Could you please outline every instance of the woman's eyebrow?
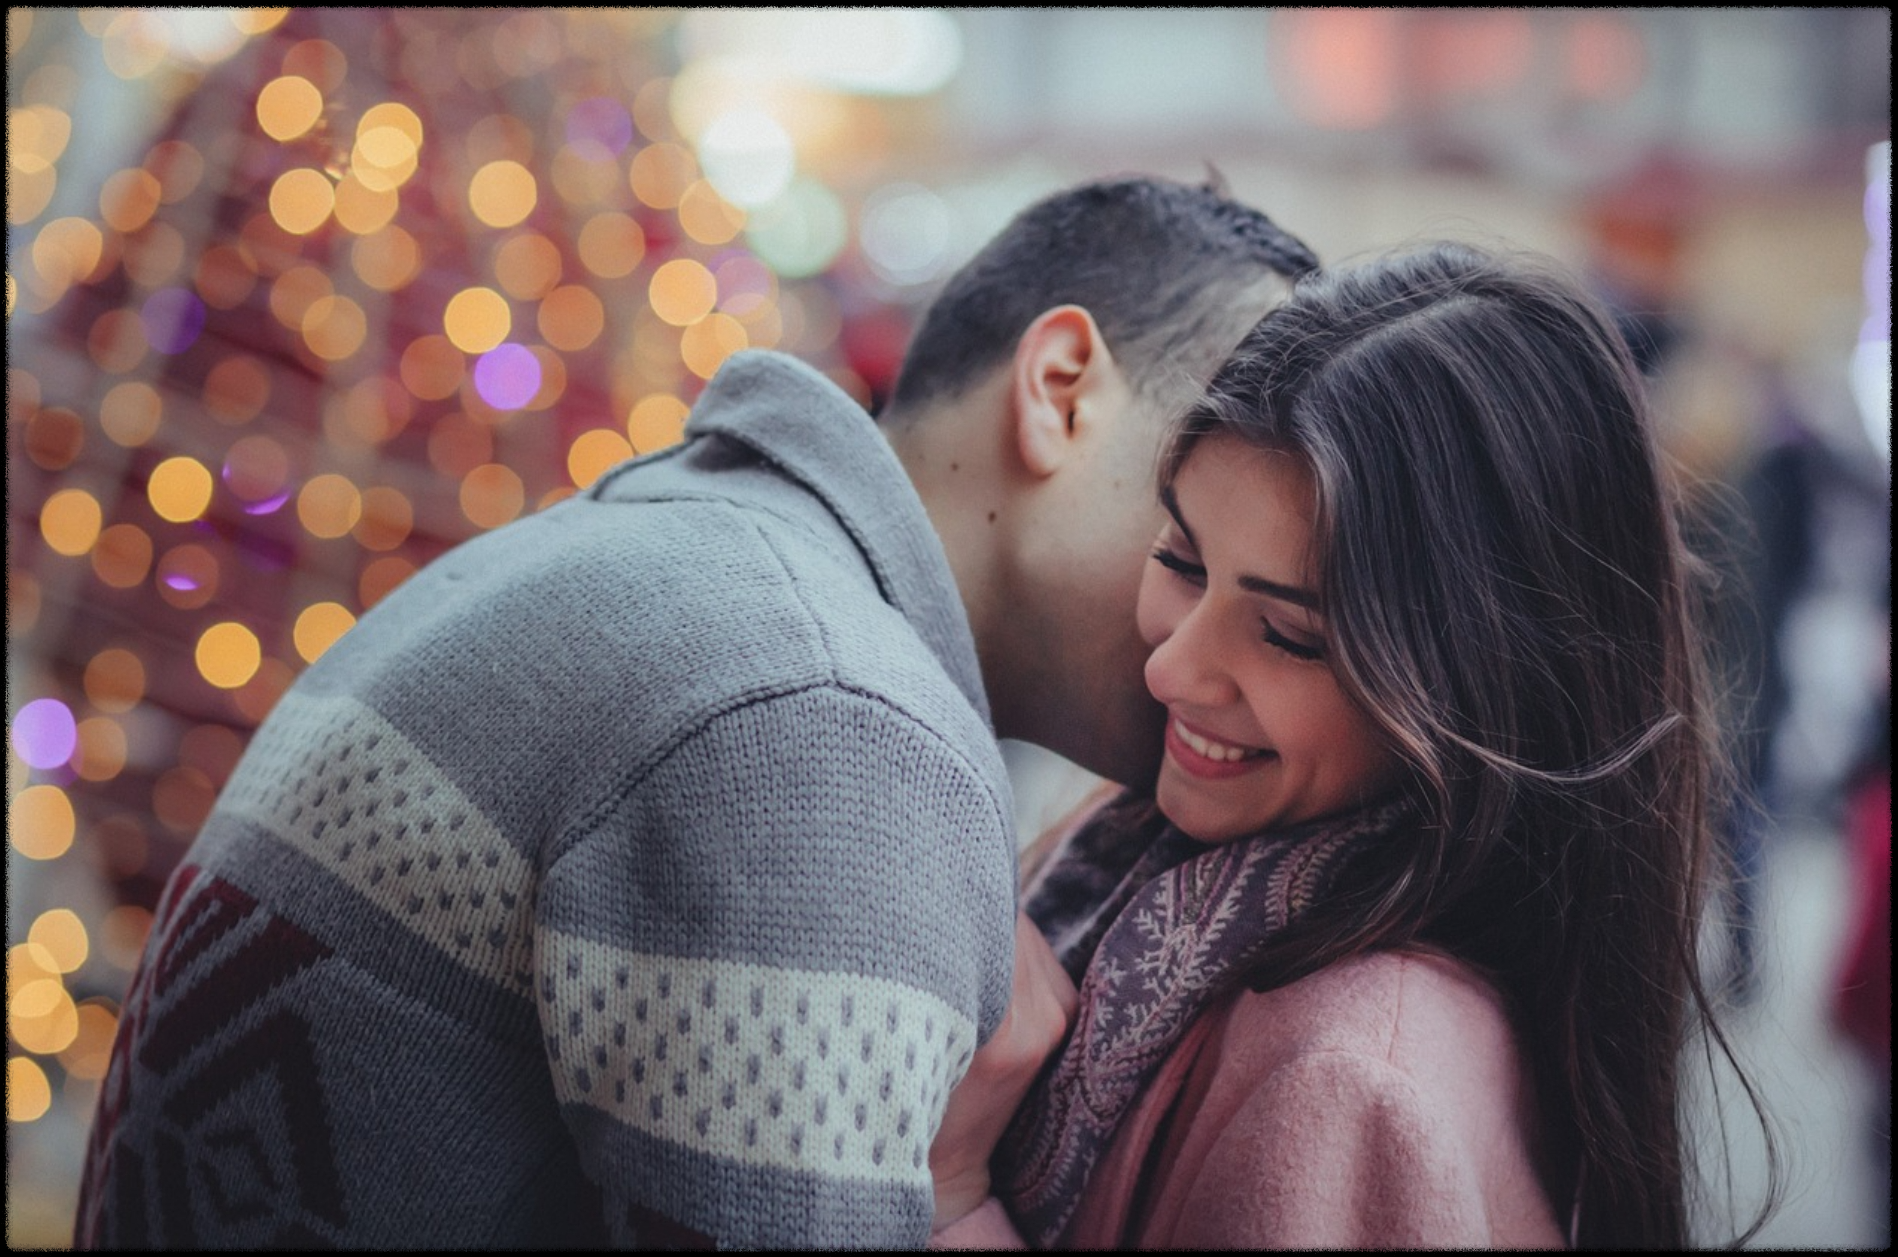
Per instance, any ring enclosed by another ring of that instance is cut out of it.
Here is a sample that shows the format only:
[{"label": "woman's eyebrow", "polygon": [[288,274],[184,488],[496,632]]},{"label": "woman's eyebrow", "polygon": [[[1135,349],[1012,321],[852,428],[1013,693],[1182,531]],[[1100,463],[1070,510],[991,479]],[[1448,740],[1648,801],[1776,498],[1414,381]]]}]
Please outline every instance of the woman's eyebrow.
[{"label": "woman's eyebrow", "polygon": [[1272,581],[1254,575],[1240,575],[1236,582],[1247,591],[1267,595],[1314,611],[1318,609],[1319,599],[1313,591]]},{"label": "woman's eyebrow", "polygon": [[[1237,577],[1238,585],[1249,592],[1266,595],[1311,610],[1318,610],[1319,598],[1314,591],[1247,574]],[[1198,550],[1197,540],[1184,519],[1172,486],[1166,485],[1159,489],[1160,501],[1191,546]]]},{"label": "woman's eyebrow", "polygon": [[1191,545],[1197,550],[1197,542],[1191,529],[1185,522],[1172,485],[1161,485],[1159,492],[1160,502]]}]

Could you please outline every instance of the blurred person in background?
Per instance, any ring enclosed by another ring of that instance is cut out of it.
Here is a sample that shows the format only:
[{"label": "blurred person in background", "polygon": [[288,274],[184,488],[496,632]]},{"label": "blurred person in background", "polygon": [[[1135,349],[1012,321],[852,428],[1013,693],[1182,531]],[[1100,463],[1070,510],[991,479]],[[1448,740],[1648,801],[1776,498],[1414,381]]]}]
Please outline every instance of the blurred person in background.
[{"label": "blurred person in background", "polygon": [[1738,1003],[1755,999],[1759,984],[1759,909],[1766,845],[1785,827],[1815,823],[1832,828],[1845,816],[1851,776],[1884,735],[1884,721],[1856,665],[1874,635],[1877,573],[1889,570],[1889,488],[1867,455],[1871,453],[1857,424],[1825,413],[1827,398],[1802,396],[1788,368],[1756,359],[1762,433],[1757,445],[1732,470],[1734,511],[1722,542],[1731,556],[1740,602],[1729,616],[1727,648],[1732,657],[1741,778],[1745,791],[1731,826],[1738,873],[1731,902],[1733,948],[1722,983]]},{"label": "blurred person in background", "polygon": [[[1132,605],[1158,512],[1149,480],[1165,429],[1256,319],[1316,262],[1302,244],[1217,189],[1132,177],[1084,185],[1031,206],[946,285],[914,341],[881,428],[829,380],[787,356],[749,351],[730,360],[698,401],[681,446],[619,467],[577,497],[460,546],[407,580],[308,670],[269,714],[166,891],[123,1014],[91,1137],[76,1226],[80,1247],[563,1246],[913,1247],[984,1199],[994,1116],[944,1119],[945,1099],[984,1039],[992,1059],[1036,1064],[1065,1024],[1060,998],[1008,1016],[1016,849],[998,736],[1036,741],[1115,781],[1150,784],[1160,756],[1161,711],[1144,692]],[[1030,929],[1023,976],[1053,967]]]},{"label": "blurred person in background", "polygon": [[971,1245],[1095,1248],[1686,1247],[1693,1174],[1682,1124],[1682,1072],[1694,1050],[1732,1056],[1712,1014],[1697,955],[1698,925],[1716,874],[1723,759],[1695,621],[1699,568],[1683,543],[1634,361],[1606,312],[1541,262],[1441,246],[1307,277],[1247,338],[1187,419],[1163,467],[1159,492],[1169,511],[1138,599],[1150,690],[1168,708],[1167,754],[1152,801],[1125,794],[1072,827],[1031,881],[1025,904],[1080,990],[1076,1027],[1052,1070],[1039,1077],[999,1149],[998,1196],[942,1238]]},{"label": "blurred person in background", "polygon": [[[1848,777],[1845,792],[1844,837],[1848,847],[1851,906],[1829,998],[1830,1027],[1865,1065],[1874,1083],[1871,1104],[1862,1122],[1863,1136],[1880,1184],[1889,1184],[1891,1151],[1891,800],[1890,677],[1888,666],[1877,698],[1878,726],[1870,747]],[[1875,1196],[1880,1208],[1878,1245],[1890,1245],[1890,1197]],[[1889,662],[1890,578],[1884,585],[1885,632]]]}]

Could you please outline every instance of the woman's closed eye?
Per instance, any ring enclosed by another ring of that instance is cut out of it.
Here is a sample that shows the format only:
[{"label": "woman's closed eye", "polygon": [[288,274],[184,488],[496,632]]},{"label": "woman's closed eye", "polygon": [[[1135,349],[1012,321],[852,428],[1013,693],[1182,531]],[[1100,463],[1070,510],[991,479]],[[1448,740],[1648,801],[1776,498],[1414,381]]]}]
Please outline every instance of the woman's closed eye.
[{"label": "woman's closed eye", "polygon": [[[1281,631],[1267,618],[1261,616],[1262,638],[1265,643],[1300,661],[1317,661],[1325,656],[1323,645],[1299,641]],[[1203,587],[1207,578],[1206,568],[1162,544],[1152,554],[1152,558],[1190,584]]]},{"label": "woman's closed eye", "polygon": [[1207,572],[1203,566],[1192,562],[1163,545],[1153,552],[1152,558],[1187,581],[1204,586]]},{"label": "woman's closed eye", "polygon": [[1296,641],[1280,632],[1268,618],[1261,617],[1264,642],[1301,661],[1320,661],[1326,654],[1321,644],[1308,644]]}]

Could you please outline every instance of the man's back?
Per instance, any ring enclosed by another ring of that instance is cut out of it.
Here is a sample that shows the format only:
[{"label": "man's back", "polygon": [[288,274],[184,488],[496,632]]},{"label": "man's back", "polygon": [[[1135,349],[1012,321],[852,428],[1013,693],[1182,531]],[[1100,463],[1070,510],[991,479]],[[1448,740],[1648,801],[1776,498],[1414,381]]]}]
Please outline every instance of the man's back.
[{"label": "man's back", "polygon": [[929,1224],[928,1145],[948,1090],[1006,1002],[1012,911],[1008,801],[967,630],[945,562],[899,467],[863,417],[809,371],[772,356],[744,355],[713,386],[682,449],[616,473],[587,494],[459,548],[411,579],[304,675],[259,732],[161,905],[102,1098],[81,1206],[81,1242],[121,1245],[554,1245],[663,1240],[673,1224],[736,1244],[920,1243]]}]

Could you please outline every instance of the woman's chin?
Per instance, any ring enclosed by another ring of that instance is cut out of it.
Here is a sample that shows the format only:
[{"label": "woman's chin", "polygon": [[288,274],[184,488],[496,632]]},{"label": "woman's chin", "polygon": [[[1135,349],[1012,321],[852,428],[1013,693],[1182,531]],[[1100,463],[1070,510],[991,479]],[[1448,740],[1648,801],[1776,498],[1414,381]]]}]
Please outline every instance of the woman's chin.
[{"label": "woman's chin", "polygon": [[1198,791],[1171,780],[1174,770],[1164,769],[1157,784],[1155,799],[1161,811],[1176,829],[1197,841],[1210,845],[1225,843],[1251,832],[1253,828],[1228,810],[1212,806]]}]

